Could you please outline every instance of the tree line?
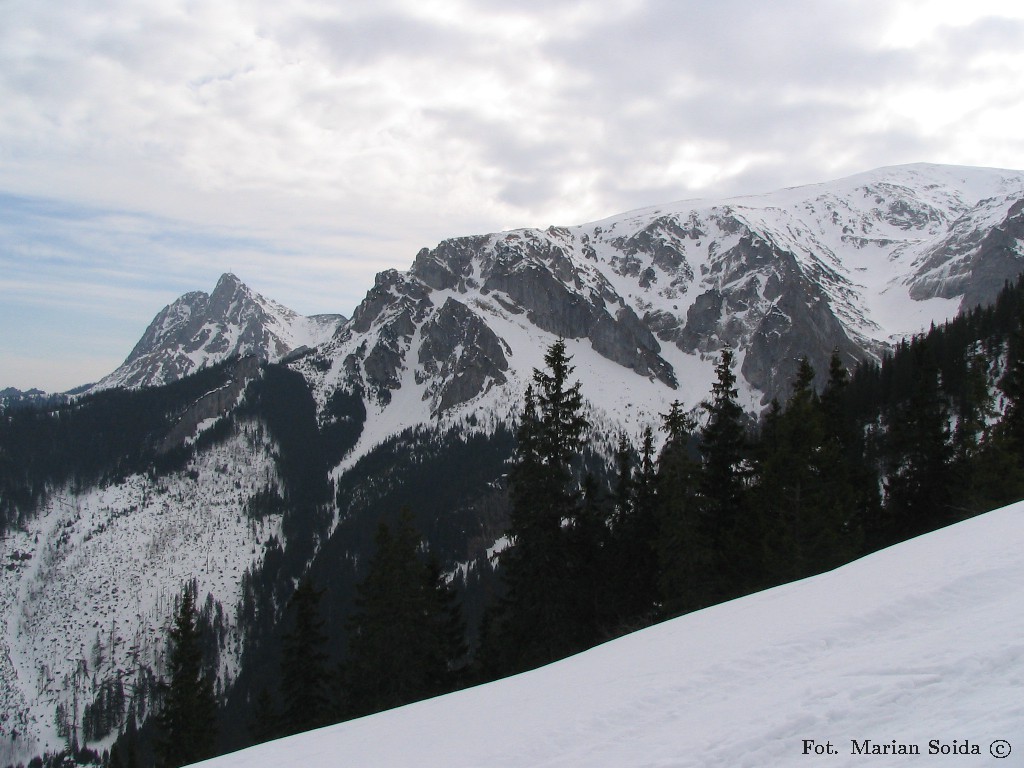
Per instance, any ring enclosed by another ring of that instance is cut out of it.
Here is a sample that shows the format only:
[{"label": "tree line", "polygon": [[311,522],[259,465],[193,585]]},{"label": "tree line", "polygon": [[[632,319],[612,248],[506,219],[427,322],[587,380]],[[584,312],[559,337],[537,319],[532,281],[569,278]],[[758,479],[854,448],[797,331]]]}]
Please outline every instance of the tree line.
[{"label": "tree line", "polygon": [[739,403],[733,351],[722,349],[710,395],[692,410],[677,402],[661,417],[662,446],[656,454],[653,426],[644,431],[637,446],[621,435],[611,482],[603,485],[583,471],[581,452],[589,437],[580,382],[572,380],[572,365],[561,340],[551,347],[525,398],[510,481],[512,546],[500,555],[499,572],[507,591],[488,611],[475,663],[486,679],[544,664],[622,633],[745,594],[829,570],[862,555],[1024,497],[1024,281],[1006,287],[993,307],[976,309],[901,344],[879,364],[863,363],[851,376],[835,352],[819,392],[816,371],[802,358],[786,402],[773,401],[759,420],[746,415]]}]

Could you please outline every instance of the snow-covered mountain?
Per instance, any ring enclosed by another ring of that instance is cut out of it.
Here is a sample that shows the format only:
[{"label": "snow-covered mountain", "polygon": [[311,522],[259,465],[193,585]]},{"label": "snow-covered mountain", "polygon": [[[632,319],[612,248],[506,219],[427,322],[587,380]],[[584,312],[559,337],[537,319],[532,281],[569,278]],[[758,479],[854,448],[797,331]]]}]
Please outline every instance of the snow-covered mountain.
[{"label": "snow-covered mountain", "polygon": [[43,392],[42,390],[34,389],[23,391],[13,388],[0,389],[0,412],[13,408],[39,406],[61,402],[66,399],[64,395]]},{"label": "snow-covered mountain", "polygon": [[362,445],[370,445],[412,424],[444,423],[489,414],[505,419],[517,406],[531,373],[552,341],[564,336],[594,411],[634,432],[677,398],[690,407],[706,396],[716,355],[727,344],[736,350],[746,406],[754,411],[788,392],[798,359],[805,354],[822,376],[835,348],[849,365],[878,357],[895,341],[952,317],[959,309],[992,300],[1000,288],[1024,269],[1024,172],[920,164],[880,169],[838,181],[725,200],[686,201],[631,212],[581,226],[523,230],[449,240],[418,254],[409,272],[385,271],[338,334],[297,366],[316,387],[321,404],[339,388],[365,393],[370,414]]},{"label": "snow-covered mountain", "polygon": [[[569,339],[581,379],[598,384],[588,397],[596,408],[627,424],[642,423],[675,398],[691,406],[706,394],[715,355],[726,344],[736,349],[746,403],[753,411],[786,394],[799,358],[805,354],[822,376],[835,349],[850,367],[863,359],[878,359],[891,343],[953,316],[958,309],[987,302],[1024,268],[1024,172],[919,164],[879,169],[836,181],[729,199],[685,201],[634,211],[583,225],[454,238],[419,253],[408,271],[382,271],[348,323],[337,315],[306,318],[252,292],[232,275],[224,275],[212,294],[188,293],[159,313],[125,363],[96,388],[161,384],[234,354],[253,354],[272,362],[303,348],[316,350],[296,367],[314,384],[322,407],[338,388],[364,393],[376,414],[363,442],[377,441],[405,427],[489,413],[507,419],[544,350],[557,337]],[[619,396],[626,388],[651,406],[633,408]]]},{"label": "snow-covered mountain", "polygon": [[[989,299],[1024,267],[1024,172],[916,165],[882,169],[834,182],[727,200],[687,201],[635,211],[580,226],[516,231],[447,240],[418,254],[408,272],[383,271],[351,317],[304,318],[252,292],[231,275],[223,276],[212,294],[190,293],[160,312],[124,365],[97,385],[104,416],[136,402],[120,391],[173,381],[236,354],[249,354],[207,387],[153,393],[168,426],[145,436],[134,455],[185,456],[157,472],[113,464],[92,475],[49,483],[35,508],[19,510],[16,526],[0,542],[0,684],[0,764],[25,760],[58,740],[55,709],[75,707],[80,717],[105,680],[136,681],[161,672],[161,629],[170,614],[168,602],[187,578],[197,577],[200,601],[220,606],[221,684],[235,677],[244,649],[241,602],[246,574],[263,565],[272,538],[296,561],[300,533],[337,569],[366,555],[337,532],[381,500],[408,467],[380,465],[394,455],[423,468],[451,469],[437,457],[468,434],[503,435],[521,407],[523,391],[551,342],[564,337],[598,433],[612,441],[621,429],[634,437],[677,399],[690,408],[708,395],[719,350],[728,343],[737,351],[743,401],[751,412],[787,391],[798,356],[806,354],[820,373],[837,347],[848,362],[879,356],[894,340],[951,317],[960,307]],[[503,523],[498,490],[507,446],[473,447],[474,470],[446,477],[445,490],[470,481],[494,494],[485,502],[448,495],[430,525],[433,546],[446,537],[445,567],[460,567],[493,546]],[[282,510],[307,481],[329,485],[336,493],[324,505],[325,530],[288,532]],[[427,476],[418,512],[428,508],[437,476]],[[283,359],[288,369],[261,370],[255,361]],[[97,416],[96,441],[110,440]],[[324,450],[313,462],[304,451],[311,445]]]},{"label": "snow-covered mountain", "polygon": [[345,318],[339,315],[302,316],[290,309],[251,290],[234,275],[223,274],[211,294],[199,291],[185,294],[159,312],[123,364],[96,384],[91,391],[120,387],[154,386],[175,381],[201,368],[237,355],[253,355],[263,360],[276,361],[300,349],[315,346],[330,338]]},{"label": "snow-covered mountain", "polygon": [[105,691],[117,690],[140,721],[149,709],[155,680],[163,668],[168,618],[183,584],[195,578],[199,603],[217,634],[219,682],[226,686],[237,676],[242,647],[239,607],[244,573],[261,563],[268,540],[281,538],[281,512],[252,514],[252,499],[279,486],[274,443],[262,422],[253,417],[219,422],[217,416],[235,408],[258,371],[255,358],[245,358],[229,368],[223,385],[188,403],[156,453],[160,454],[194,444],[217,428],[226,433],[178,467],[158,473],[122,472],[96,483],[71,484],[51,491],[38,509],[0,539],[0,764],[16,764],[45,751],[56,752],[70,740],[70,732],[61,730],[61,712],[76,730],[78,744],[109,745],[117,730],[94,737],[81,731],[87,709],[99,706]]},{"label": "snow-covered mountain", "polygon": [[833,766],[899,766],[950,762],[960,766],[1015,764],[1024,748],[1024,665],[1024,613],[1024,504],[1020,503],[886,549],[829,573],[729,602],[646,629],[557,663],[504,680],[234,753],[200,764],[206,768],[314,768],[337,765],[458,767],[578,766],[620,768],[632,766],[804,766],[817,759]]}]

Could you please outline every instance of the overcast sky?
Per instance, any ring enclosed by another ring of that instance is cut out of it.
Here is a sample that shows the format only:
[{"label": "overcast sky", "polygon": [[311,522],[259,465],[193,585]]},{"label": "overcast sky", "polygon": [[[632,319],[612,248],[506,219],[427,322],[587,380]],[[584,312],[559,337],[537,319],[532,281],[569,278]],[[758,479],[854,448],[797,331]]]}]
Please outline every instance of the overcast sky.
[{"label": "overcast sky", "polygon": [[1024,5],[1018,0],[699,0],[61,0],[0,0],[0,386],[60,390],[97,379],[120,364],[158,310],[189,289],[211,291],[220,273],[231,270],[254,289],[303,313],[351,312],[382,268],[408,269],[418,249],[449,237],[521,227],[582,223],[630,209],[684,198],[757,192],[832,179],[879,166],[920,161],[1024,169]]}]

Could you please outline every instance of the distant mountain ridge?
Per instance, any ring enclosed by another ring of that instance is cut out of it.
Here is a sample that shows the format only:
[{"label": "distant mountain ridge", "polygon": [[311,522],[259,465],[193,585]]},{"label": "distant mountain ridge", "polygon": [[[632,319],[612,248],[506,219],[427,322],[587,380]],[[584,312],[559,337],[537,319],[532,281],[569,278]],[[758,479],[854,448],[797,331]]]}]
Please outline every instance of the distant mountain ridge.
[{"label": "distant mountain ridge", "polygon": [[47,393],[37,389],[31,389],[27,391],[22,391],[16,388],[9,387],[0,390],[0,412],[11,408],[28,407],[57,403],[65,401],[64,395]]},{"label": "distant mountain ridge", "polygon": [[409,271],[383,271],[348,323],[314,353],[296,363],[324,404],[337,389],[364,392],[370,412],[364,443],[377,442],[407,426],[496,414],[500,418],[513,414],[542,352],[555,338],[565,338],[593,407],[634,431],[677,399],[692,406],[707,394],[717,352],[727,345],[736,350],[743,398],[752,412],[787,394],[799,358],[805,354],[822,377],[834,349],[850,368],[862,359],[878,360],[895,341],[953,317],[960,308],[993,300],[1001,286],[1024,270],[1024,172],[920,164],[880,169],[831,182],[724,200],[679,202],[630,212],[580,226],[531,229],[450,239],[418,253]]},{"label": "distant mountain ridge", "polygon": [[234,356],[253,355],[260,359],[274,362],[302,348],[315,346],[327,340],[346,319],[340,315],[321,315],[306,317],[251,290],[232,273],[224,273],[210,295],[200,291],[187,293],[159,312],[123,364],[92,387],[91,391],[120,387],[154,386],[175,381],[201,368]]},{"label": "distant mountain ridge", "polygon": [[850,368],[862,359],[878,360],[895,341],[952,317],[959,309],[992,301],[1000,288],[1024,269],[1024,171],[914,164],[877,169],[834,181],[727,199],[684,201],[632,211],[587,224],[452,238],[418,253],[408,271],[384,270],[348,321],[338,315],[305,318],[253,292],[232,275],[224,274],[212,294],[188,293],[159,313],[124,364],[93,388],[150,386],[175,380],[199,368],[241,353],[272,361],[287,359],[312,384],[321,412],[336,391],[359,392],[371,413],[359,452],[408,427],[471,418],[510,419],[544,348],[557,338],[567,338],[581,379],[599,383],[590,389],[593,408],[630,429],[650,420],[676,398],[691,406],[706,394],[716,353],[727,344],[737,352],[742,395],[749,411],[761,410],[774,397],[784,399],[800,358],[805,355],[822,377],[834,349]]}]

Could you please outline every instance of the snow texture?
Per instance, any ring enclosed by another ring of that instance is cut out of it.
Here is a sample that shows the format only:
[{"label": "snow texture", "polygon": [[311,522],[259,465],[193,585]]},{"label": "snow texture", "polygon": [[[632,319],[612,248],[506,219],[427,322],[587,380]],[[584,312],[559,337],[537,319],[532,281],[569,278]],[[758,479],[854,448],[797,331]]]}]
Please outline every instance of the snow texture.
[{"label": "snow texture", "polygon": [[[100,682],[120,677],[130,691],[140,667],[162,676],[167,630],[181,586],[196,578],[200,609],[209,595],[222,605],[228,632],[220,656],[219,676],[224,682],[237,676],[241,645],[235,612],[244,571],[262,559],[262,545],[272,536],[280,536],[280,515],[251,520],[243,506],[253,493],[279,485],[268,438],[258,425],[241,425],[232,438],[195,458],[185,470],[157,480],[134,474],[117,483],[73,494],[56,494],[37,518],[0,541],[0,561],[4,566],[0,589],[0,758],[2,765],[65,746],[56,733],[55,706],[78,707],[77,720]],[[102,662],[93,650],[101,647]]]},{"label": "snow texture", "polygon": [[[723,604],[629,635],[563,661],[504,680],[202,762],[203,768],[275,768],[349,765],[454,768],[545,766],[630,767],[648,766],[758,768],[796,766],[996,766],[1021,764],[1024,742],[1024,503],[1019,503],[873,554],[832,572]],[[917,746],[921,756],[857,754],[852,741],[860,747]],[[995,759],[989,750],[1006,750],[1013,750],[1005,762]],[[943,754],[945,749],[978,750],[980,754]],[[829,744],[836,755],[814,755]]]}]

